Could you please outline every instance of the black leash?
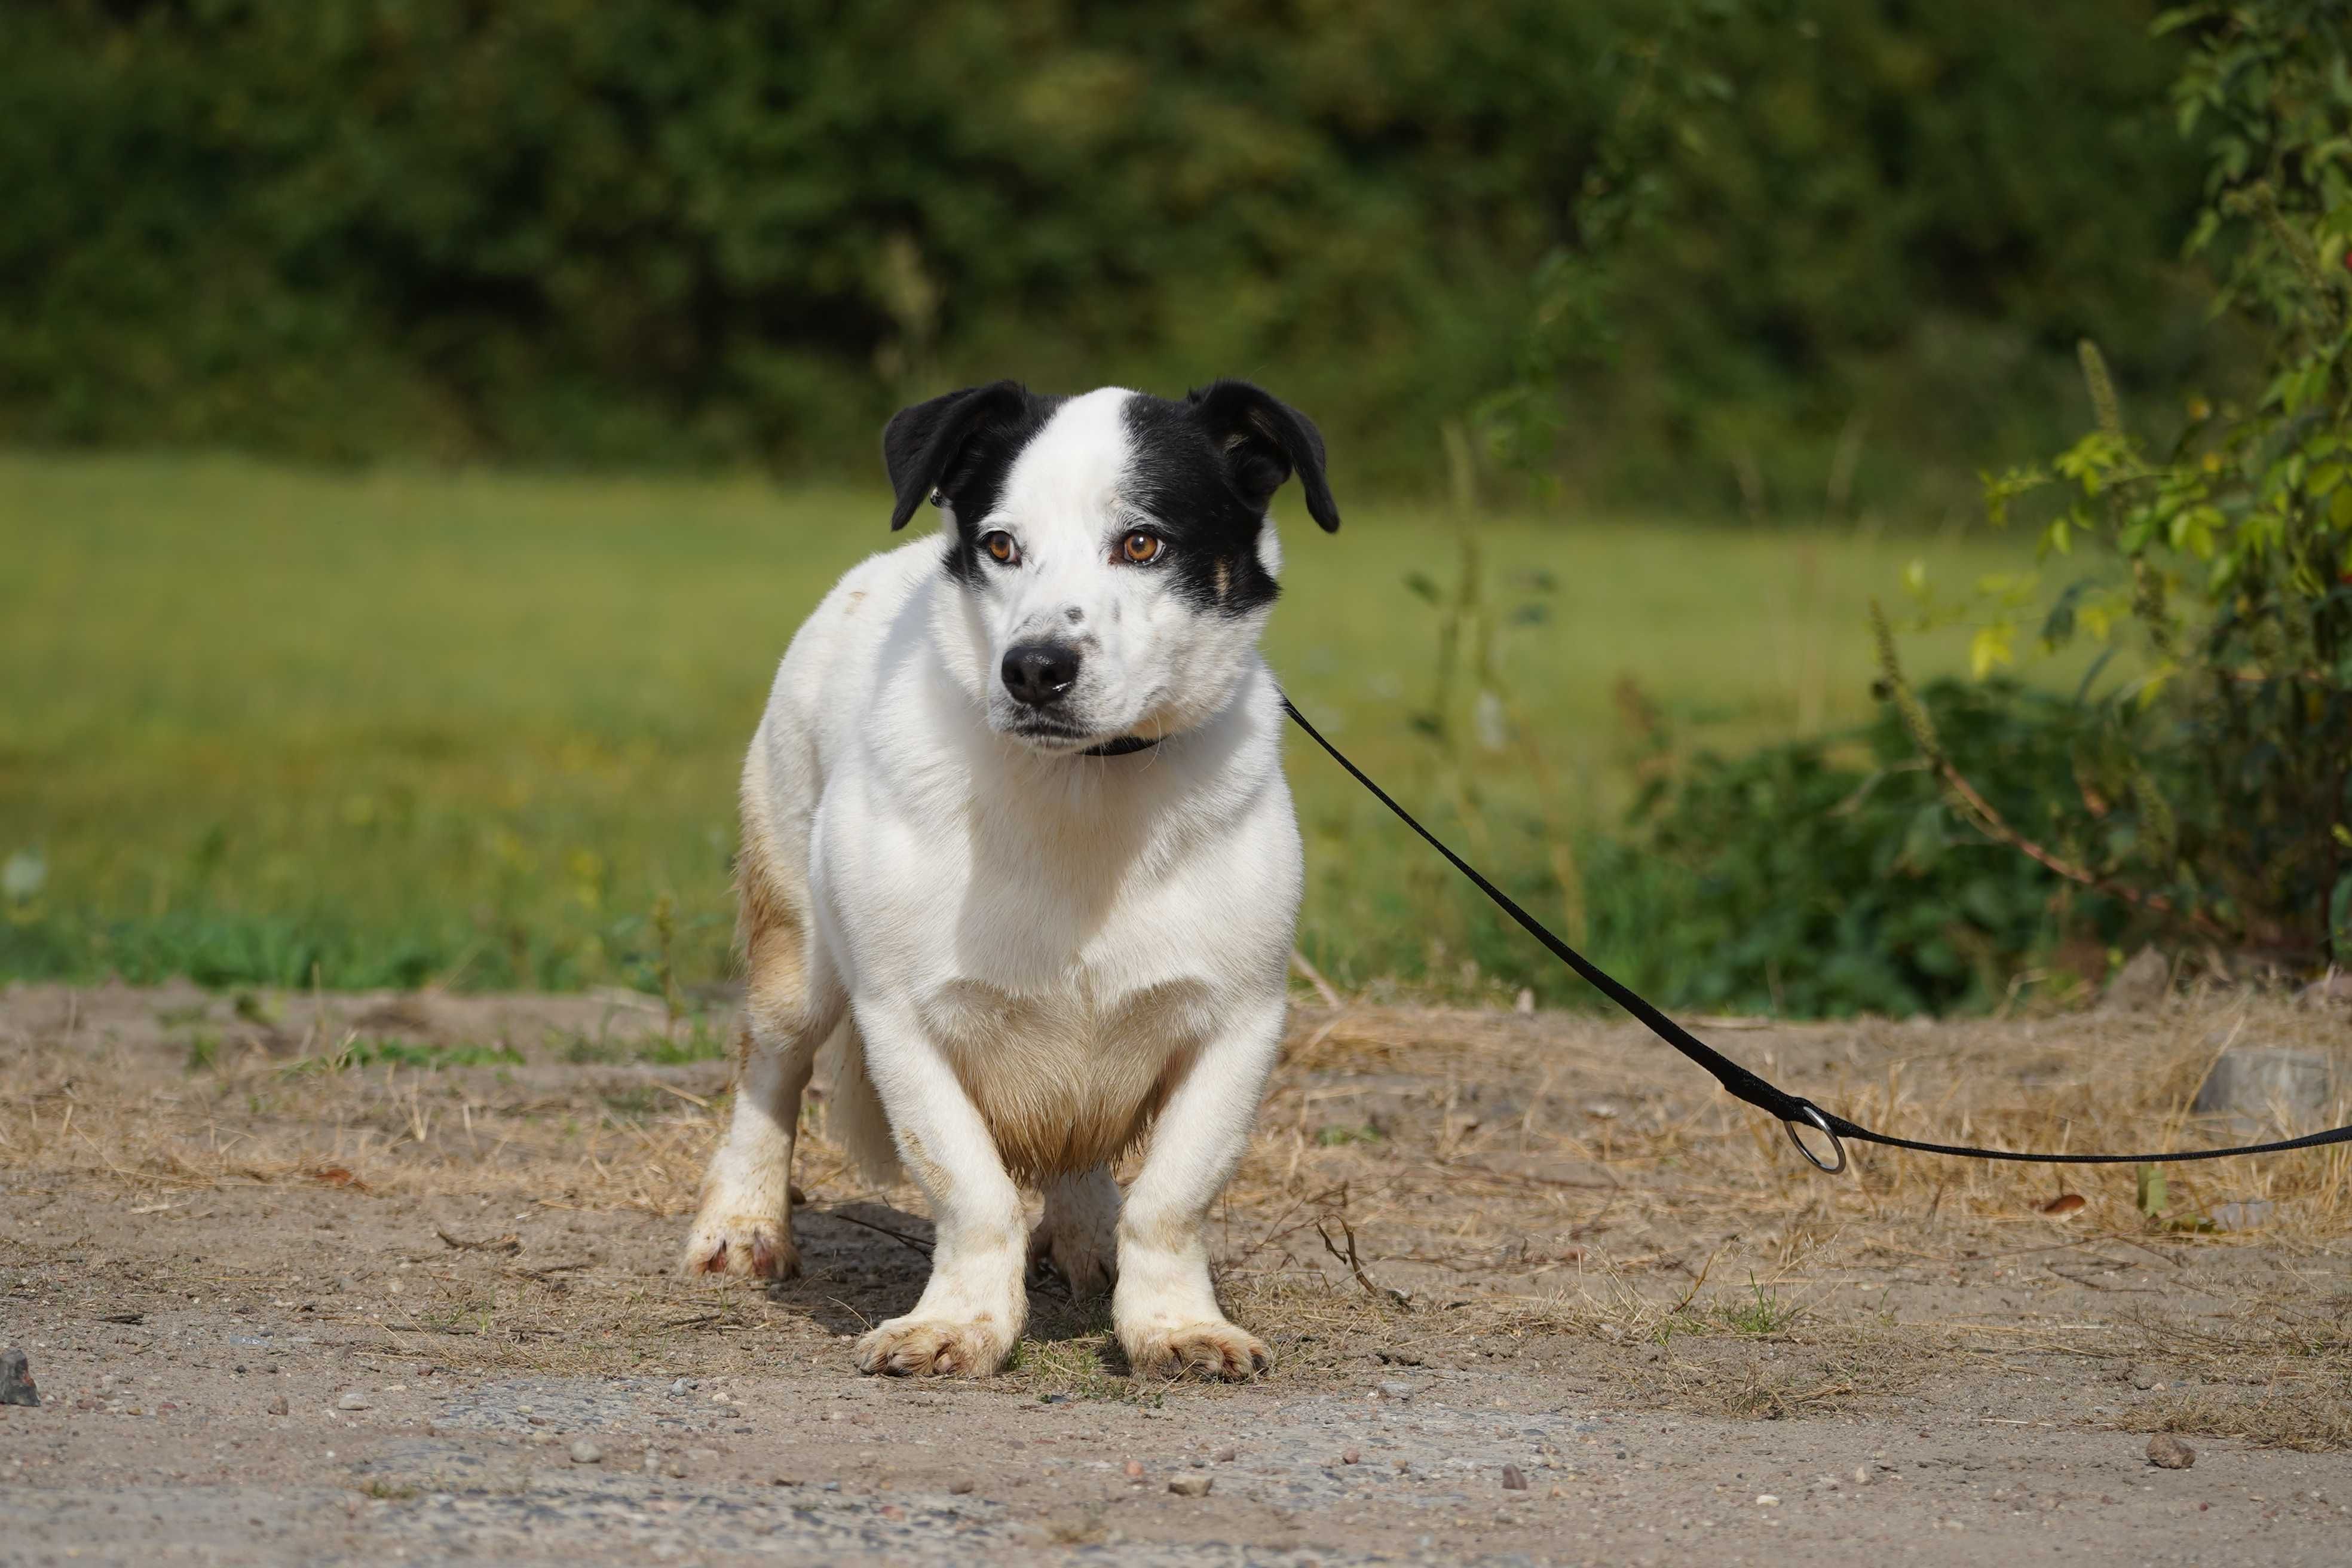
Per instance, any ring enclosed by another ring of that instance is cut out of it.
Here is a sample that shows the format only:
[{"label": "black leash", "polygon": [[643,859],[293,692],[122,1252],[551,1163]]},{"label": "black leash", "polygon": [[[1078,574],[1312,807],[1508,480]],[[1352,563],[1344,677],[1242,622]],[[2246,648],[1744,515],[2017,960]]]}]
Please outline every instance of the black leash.
[{"label": "black leash", "polygon": [[[2024,1152],[1922,1142],[1878,1132],[1822,1109],[1805,1098],[1788,1093],[1704,1043],[1667,1016],[1578,952],[1432,833],[1324,737],[1285,696],[1282,702],[1289,718],[1353,778],[1556,957],[1661,1039],[1712,1075],[1726,1091],[1779,1119],[1804,1159],[1822,1172],[1836,1173],[1846,1169],[1845,1138],[1932,1154],[2017,1162],[2080,1164],[2175,1163],[2284,1152],[2352,1142],[2352,1126],[2269,1142],[2220,1149],[2121,1154]],[[1816,1130],[1831,1138],[1834,1163],[1817,1154],[1798,1133],[1800,1126]]]}]

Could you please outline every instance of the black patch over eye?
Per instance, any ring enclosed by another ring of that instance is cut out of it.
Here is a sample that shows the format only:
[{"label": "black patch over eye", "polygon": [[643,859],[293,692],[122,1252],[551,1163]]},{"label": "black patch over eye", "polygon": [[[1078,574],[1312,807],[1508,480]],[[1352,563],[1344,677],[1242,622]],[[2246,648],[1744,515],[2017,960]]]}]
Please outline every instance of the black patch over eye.
[{"label": "black patch over eye", "polygon": [[992,560],[1007,566],[1018,564],[1020,553],[1017,544],[1009,534],[1002,531],[992,531],[982,536],[978,542],[980,547]]},{"label": "black patch over eye", "polygon": [[[1180,404],[1138,393],[1122,408],[1129,450],[1119,492],[1124,505],[1152,522],[1149,531],[1160,544],[1147,566],[1178,597],[1206,613],[1239,617],[1262,609],[1275,599],[1279,588],[1260,551],[1266,510],[1273,494],[1294,472],[1314,475],[1308,496],[1310,514],[1325,528],[1335,527],[1339,518],[1322,481],[1322,449],[1310,424],[1267,395],[1239,383],[1221,382]],[[1129,529],[1109,542],[1112,563],[1147,565],[1128,553]]]}]

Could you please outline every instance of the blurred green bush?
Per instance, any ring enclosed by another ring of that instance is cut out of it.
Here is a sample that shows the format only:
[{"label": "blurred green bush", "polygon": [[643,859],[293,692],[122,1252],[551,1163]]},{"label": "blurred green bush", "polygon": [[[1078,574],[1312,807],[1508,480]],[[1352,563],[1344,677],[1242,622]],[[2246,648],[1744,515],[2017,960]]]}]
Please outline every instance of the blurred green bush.
[{"label": "blurred green bush", "polygon": [[[2039,450],[2080,407],[2065,366],[2078,336],[2116,344],[2126,386],[2171,390],[2202,371],[2201,289],[2175,256],[2197,203],[2199,166],[2162,110],[2177,54],[2134,0],[1927,5],[1895,0],[1528,0],[1125,5],[625,0],[59,0],[0,9],[0,441],[241,447],[334,458],[400,454],[604,464],[760,461],[792,471],[864,469],[878,420],[897,403],[961,379],[1013,374],[1055,388],[1119,380],[1168,390],[1222,373],[1269,380],[1323,420],[1349,483],[1428,483],[1441,465],[1438,427],[1512,376],[1541,258],[1591,244],[1576,221],[1599,180],[1645,182],[1660,218],[1621,268],[1612,354],[1567,385],[1566,477],[1585,496],[1685,506],[1958,503],[1978,467]],[[1604,167],[1609,126],[1648,101],[1665,105],[1637,167]]]},{"label": "blurred green bush", "polygon": [[[1629,978],[1689,1005],[1789,1017],[1983,1010],[2006,1001],[2021,975],[2043,981],[2037,1001],[2067,986],[2049,967],[2062,942],[2073,939],[2081,956],[2073,984],[2105,974],[2106,941],[2123,931],[2122,910],[2110,899],[2071,891],[2053,872],[1980,834],[1914,750],[1901,715],[1889,704],[1861,731],[1767,747],[1736,759],[1703,754],[1652,790],[1633,816],[1648,843],[1597,840],[1585,852],[1597,946],[1633,957]],[[2065,698],[2000,679],[1981,684],[1944,678],[1916,694],[1955,762],[1990,781],[1994,805],[2024,831],[2050,833],[2066,818],[2077,747],[2096,719]]]}]

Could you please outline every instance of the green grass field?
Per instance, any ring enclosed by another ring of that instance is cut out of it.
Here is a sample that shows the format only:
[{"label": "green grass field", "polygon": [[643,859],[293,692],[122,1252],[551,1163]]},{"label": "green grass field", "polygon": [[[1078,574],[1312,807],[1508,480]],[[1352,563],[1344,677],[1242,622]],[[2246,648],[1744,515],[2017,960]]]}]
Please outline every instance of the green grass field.
[{"label": "green grass field", "polygon": [[[734,773],[777,659],[801,616],[845,565],[890,543],[880,492],[776,489],[756,480],[541,478],[392,470],[326,475],[228,459],[0,457],[0,977],[192,974],[211,983],[577,986],[707,981],[726,967]],[[1916,555],[1947,579],[2019,566],[2012,542],[1577,520],[1481,521],[1472,529],[1488,635],[1466,635],[1444,742],[1428,732],[1444,617],[1406,579],[1421,573],[1442,602],[1460,600],[1464,531],[1440,515],[1342,494],[1344,531],[1286,527],[1289,568],[1268,651],[1293,695],[1364,763],[1553,912],[1578,903],[1576,843],[1615,824],[1652,744],[1633,714],[1654,710],[1680,747],[1732,748],[1864,718],[1872,670],[1864,608]],[[1301,741],[1290,766],[1308,838],[1310,890],[1301,947],[1343,985],[1384,979],[1479,994],[1533,980],[1544,995],[1568,994],[1523,942],[1470,909],[1437,864]],[[1476,645],[1491,646],[1489,679],[1471,679]]]}]

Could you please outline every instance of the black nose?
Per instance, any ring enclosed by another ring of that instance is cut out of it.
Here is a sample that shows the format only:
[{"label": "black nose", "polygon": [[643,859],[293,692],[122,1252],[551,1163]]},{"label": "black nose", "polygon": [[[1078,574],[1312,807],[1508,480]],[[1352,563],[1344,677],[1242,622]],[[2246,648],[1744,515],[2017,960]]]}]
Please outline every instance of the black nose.
[{"label": "black nose", "polygon": [[1079,650],[1066,644],[1042,641],[1017,644],[1005,654],[1000,671],[1006,689],[1020,703],[1036,709],[1060,702],[1075,683],[1080,665]]}]

